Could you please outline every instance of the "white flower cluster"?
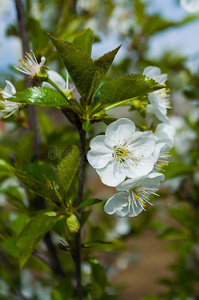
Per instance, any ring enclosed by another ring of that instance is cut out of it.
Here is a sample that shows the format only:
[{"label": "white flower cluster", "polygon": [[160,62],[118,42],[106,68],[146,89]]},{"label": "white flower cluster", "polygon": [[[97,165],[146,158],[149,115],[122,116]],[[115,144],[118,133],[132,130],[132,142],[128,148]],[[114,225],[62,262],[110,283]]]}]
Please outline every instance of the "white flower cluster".
[{"label": "white flower cluster", "polygon": [[[104,208],[106,213],[111,214],[116,213],[116,217],[133,217],[138,215],[145,209],[146,203],[151,204],[148,198],[152,195],[156,195],[161,181],[164,181],[164,175],[159,173],[166,164],[167,166],[170,157],[169,152],[173,146],[174,134],[174,128],[169,124],[169,120],[166,114],[165,98],[166,90],[154,92],[149,94],[149,100],[154,107],[154,111],[157,117],[165,123],[158,124],[154,133],[150,131],[141,132],[136,130],[134,122],[124,118],[119,119],[108,126],[104,135],[95,136],[90,144],[90,150],[87,156],[89,162],[93,168],[95,168],[103,183],[111,187],[115,187],[119,192],[111,197],[106,203]],[[144,74],[148,77],[152,78],[161,84],[165,83],[167,75],[161,73],[159,68],[149,67],[144,70]]]},{"label": "white flower cluster", "polygon": [[[6,118],[10,116],[14,113],[20,108],[20,104],[17,102],[15,102],[7,100],[7,99],[11,97],[16,93],[16,89],[15,88],[11,82],[6,80],[6,85],[4,89],[2,91],[0,88],[0,94],[2,95],[3,99],[4,100],[0,100],[0,111],[6,114],[8,114],[3,117]],[[42,57],[40,63],[38,63],[34,53],[31,49],[31,53],[26,53],[24,60],[20,60],[21,64],[21,66],[19,63],[19,67],[14,67],[16,70],[21,72],[32,77],[36,76],[43,66],[45,62],[45,57]]]},{"label": "white flower cluster", "polygon": [[[172,108],[170,105],[170,100],[168,92],[169,91],[165,88],[162,89],[151,93],[150,92],[148,97],[150,103],[147,107],[148,111],[153,112],[159,120],[169,125],[170,124],[169,119],[167,115],[167,108]],[[150,67],[145,68],[143,74],[144,75],[154,80],[161,85],[165,85],[165,83],[167,79],[167,74],[161,74],[161,72],[160,68],[152,66],[148,66]]]},{"label": "white flower cluster", "polygon": [[5,113],[8,114],[3,117],[6,118],[15,113],[19,108],[19,103],[15,102],[14,102],[7,100],[8,98],[12,97],[12,95],[16,93],[16,89],[15,88],[12,84],[11,82],[6,80],[6,85],[4,89],[2,91],[0,88],[0,94],[2,94],[3,100],[0,100],[0,108],[2,107],[2,109],[0,109],[0,113],[1,112],[5,114]]},{"label": "white flower cluster", "polygon": [[[11,82],[6,80],[6,85],[4,89],[2,91],[0,88],[0,94],[2,94],[3,100],[0,100],[0,112],[6,114],[4,117],[5,119],[17,111],[20,107],[20,103],[18,102],[9,101],[8,98],[12,97],[16,92],[15,88]],[[47,58],[43,57],[42,56],[41,61],[39,64],[38,62],[35,55],[33,51],[31,49],[31,53],[26,53],[24,60],[20,60],[21,64],[21,66],[19,63],[19,67],[14,67],[16,70],[28,75],[32,78],[37,76],[39,71],[42,69],[46,59]],[[48,69],[47,74],[48,78],[70,99],[70,98],[74,98],[72,91],[73,91],[73,87],[71,90],[69,83],[68,82],[68,74],[66,80],[66,81],[56,72]],[[51,84],[47,82],[43,82],[41,87],[45,87],[55,89]]]}]

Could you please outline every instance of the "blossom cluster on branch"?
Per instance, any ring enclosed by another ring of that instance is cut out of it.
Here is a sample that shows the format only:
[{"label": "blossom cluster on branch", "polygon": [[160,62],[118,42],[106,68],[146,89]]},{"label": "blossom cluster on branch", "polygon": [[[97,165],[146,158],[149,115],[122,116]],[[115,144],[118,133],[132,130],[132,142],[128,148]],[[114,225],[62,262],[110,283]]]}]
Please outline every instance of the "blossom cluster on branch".
[{"label": "blossom cluster on branch", "polygon": [[[87,156],[89,162],[93,168],[95,168],[103,183],[109,186],[114,187],[120,192],[112,196],[106,203],[104,209],[108,214],[112,214],[116,213],[116,217],[134,217],[141,213],[145,208],[147,203],[151,204],[148,198],[152,195],[158,195],[157,192],[160,185],[160,182],[164,180],[164,176],[161,172],[164,166],[168,164],[170,156],[169,151],[173,148],[174,134],[174,128],[170,125],[167,113],[167,108],[170,108],[170,102],[166,88],[148,94],[150,104],[148,106],[158,119],[163,122],[158,124],[154,133],[151,131],[137,131],[134,122],[124,118],[119,119],[108,126],[104,135],[100,135],[93,138],[90,144],[90,150]],[[164,85],[167,78],[167,74],[162,74],[159,68],[150,66],[145,69],[143,73],[145,76],[153,79],[159,84]]]}]

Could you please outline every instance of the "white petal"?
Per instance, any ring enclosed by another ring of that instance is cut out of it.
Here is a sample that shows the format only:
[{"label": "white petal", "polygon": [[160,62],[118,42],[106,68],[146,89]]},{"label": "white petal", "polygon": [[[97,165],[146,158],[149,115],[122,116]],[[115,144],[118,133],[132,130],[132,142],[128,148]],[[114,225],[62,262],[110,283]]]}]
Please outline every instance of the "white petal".
[{"label": "white petal", "polygon": [[129,167],[129,169],[126,169],[126,176],[130,178],[134,179],[138,177],[146,175],[150,172],[151,172],[154,166],[154,160],[152,156],[148,156],[141,159],[135,163],[134,162],[134,166]]},{"label": "white petal", "polygon": [[116,213],[116,217],[121,218],[128,217],[129,213],[128,212],[128,207],[126,207],[122,208],[122,209],[117,211]]},{"label": "white petal", "polygon": [[143,74],[148,77],[153,79],[154,80],[158,83],[162,85],[164,84],[167,79],[167,74],[161,74],[161,69],[157,67],[153,66],[149,66],[144,69]]},{"label": "white petal", "polygon": [[124,192],[122,192],[114,195],[107,201],[104,207],[105,212],[109,214],[113,214],[119,210],[121,210],[123,206],[127,206],[128,204],[128,194]]},{"label": "white petal", "polygon": [[140,201],[136,201],[137,205],[136,206],[134,205],[132,206],[131,204],[130,208],[130,212],[129,214],[128,207],[124,207],[120,210],[116,212],[116,216],[120,218],[129,217],[135,217],[140,214],[143,210],[143,206],[141,206]]},{"label": "white petal", "polygon": [[197,0],[180,0],[180,3],[183,8],[188,12],[191,13],[198,12],[199,10],[199,1]]},{"label": "white petal", "polygon": [[155,147],[155,150],[153,154],[154,161],[154,165],[156,163],[160,155],[161,150],[165,147],[166,144],[164,143],[157,143]]},{"label": "white petal", "polygon": [[107,127],[105,135],[106,135],[106,142],[107,144],[112,146],[113,144],[116,145],[117,145],[118,141],[124,142],[126,140],[127,142],[132,139],[132,132],[136,131],[135,130],[135,124],[131,121],[125,118],[121,118],[114,122],[113,122]]},{"label": "white petal", "polygon": [[90,146],[92,151],[98,151],[102,153],[107,153],[111,152],[112,153],[113,148],[108,146],[109,145],[106,145],[105,141],[105,137],[104,135],[100,135],[98,136],[97,136],[91,140]]},{"label": "white petal", "polygon": [[89,162],[93,168],[102,168],[106,166],[111,159],[112,161],[112,155],[113,151],[104,143],[105,138],[104,134],[103,136],[101,135],[102,136],[97,136],[94,138],[92,140],[90,144],[91,149],[92,150],[88,151],[87,158]]},{"label": "white petal", "polygon": [[[123,181],[126,177],[126,175],[124,167],[119,165],[115,166],[115,163],[112,159],[104,168],[98,169],[96,169],[96,170],[100,177],[103,183],[109,186],[114,187],[116,186]],[[116,172],[116,168],[118,168],[117,170]]]},{"label": "white petal", "polygon": [[3,98],[8,98],[12,96],[12,95],[16,93],[16,90],[12,83],[10,81],[6,80],[5,83],[6,81],[5,89],[1,90],[0,89],[0,94],[1,94],[5,97]]},{"label": "white petal", "polygon": [[154,108],[154,112],[157,118],[164,123],[168,125],[170,125],[170,122],[168,116],[166,116],[166,112],[164,111],[167,109],[163,108],[159,107],[160,108]]},{"label": "white petal", "polygon": [[108,162],[112,160],[112,154],[110,153],[105,154],[93,151],[90,150],[87,155],[87,157],[88,161],[93,168],[98,169],[105,167],[108,163]]},{"label": "white petal", "polygon": [[160,181],[162,181],[166,178],[165,177],[163,174],[159,173],[150,173],[146,178],[140,181],[139,185],[144,188],[145,187],[153,189],[158,189],[160,185]]},{"label": "white petal", "polygon": [[149,66],[145,68],[143,72],[144,75],[150,78],[153,78],[159,76],[161,73],[161,69],[157,67],[153,66]]},{"label": "white petal", "polygon": [[120,184],[116,187],[117,190],[123,192],[121,191],[126,191],[126,192],[135,187],[142,186],[143,186],[146,188],[158,188],[160,184],[160,181],[163,181],[165,177],[164,176],[163,174],[159,173],[151,173],[147,175],[139,177],[135,179],[130,179],[126,180]]},{"label": "white petal", "polygon": [[157,143],[166,143],[169,151],[173,146],[174,142],[175,128],[176,127],[162,123],[160,124],[158,124],[154,133],[154,136]]},{"label": "white petal", "polygon": [[150,131],[146,131],[144,132],[135,132],[132,136],[132,138],[133,142],[129,144],[129,148],[134,154],[136,156],[140,158],[142,155],[147,156],[153,153],[155,146],[155,140],[152,132]]},{"label": "white petal", "polygon": [[46,82],[43,82],[42,85],[42,87],[44,87],[56,90],[52,85]]},{"label": "white petal", "polygon": [[[66,88],[66,84],[64,80],[61,75],[56,72],[52,70],[49,70],[48,72],[47,70],[48,76],[50,79],[51,80],[62,90],[64,90]],[[45,82],[41,85],[44,87],[48,87],[53,88],[52,85],[51,85],[48,83]]]}]

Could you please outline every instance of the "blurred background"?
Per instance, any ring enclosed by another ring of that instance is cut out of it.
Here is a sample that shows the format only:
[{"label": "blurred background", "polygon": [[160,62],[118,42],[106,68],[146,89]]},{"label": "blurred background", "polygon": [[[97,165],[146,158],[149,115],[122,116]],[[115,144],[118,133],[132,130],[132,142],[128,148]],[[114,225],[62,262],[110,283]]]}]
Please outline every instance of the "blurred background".
[{"label": "blurred background", "polygon": [[[106,79],[124,76],[129,73],[142,73],[146,66],[159,66],[163,73],[167,73],[169,78],[167,84],[171,91],[171,101],[173,109],[169,111],[170,122],[176,128],[175,145],[171,153],[171,161],[165,169],[166,180],[160,190],[160,197],[153,200],[154,205],[137,217],[130,219],[117,219],[104,213],[102,205],[98,205],[84,216],[89,219],[83,230],[83,241],[88,246],[83,255],[83,281],[85,290],[91,290],[90,295],[84,299],[183,300],[195,300],[199,298],[199,144],[199,14],[190,14],[183,10],[178,0],[58,0],[23,0],[24,12],[30,49],[33,49],[38,59],[45,55],[47,66],[66,77],[66,71],[46,32],[71,42],[76,34],[90,27],[94,32],[95,41],[92,52],[94,59],[123,44]],[[31,145],[30,127],[27,110],[24,110],[9,118],[0,122],[0,276],[0,299],[27,299],[52,300],[72,299],[72,288],[70,279],[73,272],[73,262],[68,251],[63,250],[64,234],[61,227],[57,226],[52,235],[53,243],[57,245],[59,258],[67,276],[61,280],[37,254],[33,255],[24,269],[19,271],[17,257],[18,253],[14,243],[15,237],[21,230],[29,218],[35,214],[34,195],[19,184],[10,171],[8,164],[21,165],[25,162],[29,163],[36,159],[55,167],[72,144],[78,143],[78,135],[61,112],[55,109],[42,109],[36,108],[36,125],[38,141],[39,158],[35,158]],[[13,67],[23,55],[18,23],[15,0],[0,1],[0,87],[4,88],[6,80],[10,80],[15,86],[17,91],[23,90],[25,86],[24,78]],[[115,189],[103,185],[94,170],[88,166],[86,185],[88,195],[106,200],[115,193]],[[139,112],[128,107],[123,109],[114,109],[108,112],[111,117],[127,117],[141,127],[144,119]],[[104,131],[106,127],[102,122],[94,126],[90,134],[92,136]],[[89,261],[90,257],[96,258],[100,263],[98,269],[92,267]],[[45,243],[41,242],[36,250],[48,253]],[[92,244],[92,239],[100,241]],[[63,241],[60,245],[60,235]],[[112,240],[111,244],[104,242]],[[26,147],[30,147],[29,154]]]}]

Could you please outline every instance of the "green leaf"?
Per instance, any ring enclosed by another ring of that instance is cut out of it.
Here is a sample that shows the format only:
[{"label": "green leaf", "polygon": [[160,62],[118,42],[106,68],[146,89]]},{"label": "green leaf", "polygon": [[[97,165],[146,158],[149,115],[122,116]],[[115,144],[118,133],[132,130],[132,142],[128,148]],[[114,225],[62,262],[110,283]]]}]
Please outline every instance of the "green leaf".
[{"label": "green leaf", "polygon": [[109,241],[94,240],[96,241],[91,241],[84,244],[84,246],[90,248],[91,247],[95,247],[101,245],[111,245],[114,243]]},{"label": "green leaf", "polygon": [[34,134],[32,131],[31,133],[22,138],[17,144],[14,152],[17,166],[21,166],[30,163],[31,159],[33,155],[33,138]]},{"label": "green leaf", "polygon": [[22,231],[18,236],[16,240],[16,246],[19,252],[19,265],[20,269],[24,267],[25,264],[30,257],[35,248],[38,243],[51,228],[56,222],[63,218],[64,217],[60,215],[56,215],[56,213],[52,212],[49,214],[44,214],[33,217]]},{"label": "green leaf", "polygon": [[0,193],[2,193],[7,196],[6,200],[12,204],[14,206],[18,208],[23,210],[27,208],[26,207],[23,202],[23,198],[21,194],[17,189],[20,187],[18,186],[9,186],[6,188],[1,188],[0,186]]},{"label": "green leaf", "polygon": [[0,160],[0,179],[4,179],[3,178],[8,176],[12,176],[12,171],[11,173],[10,165],[5,161],[1,159]]},{"label": "green leaf", "polygon": [[35,105],[43,107],[67,107],[69,106],[67,101],[60,93],[53,89],[42,87],[32,87],[34,88],[29,88],[21,92],[19,92],[15,94],[11,97],[10,96],[9,101],[19,102],[23,102],[31,105]]},{"label": "green leaf", "polygon": [[56,38],[53,37],[49,35],[59,54],[60,55],[65,66],[68,71],[70,76],[79,92],[82,97],[86,98],[90,89],[94,73],[94,64],[92,59],[83,50],[76,45],[60,39]]},{"label": "green leaf", "polygon": [[115,49],[105,54],[101,57],[94,61],[94,65],[95,71],[91,87],[90,93],[91,97],[95,92],[99,86],[102,81],[104,77],[108,71],[115,57],[121,46],[121,45]]},{"label": "green leaf", "polygon": [[82,32],[77,36],[75,38],[73,41],[73,44],[77,45],[80,48],[87,54],[90,56],[91,56],[92,45],[94,41],[93,34],[91,33],[93,33],[91,29],[87,29],[86,31]]},{"label": "green leaf", "polygon": [[102,202],[104,200],[102,200],[95,198],[94,199],[90,199],[82,202],[78,207],[77,209],[82,209],[89,206]]},{"label": "green leaf", "polygon": [[79,166],[80,156],[79,149],[77,146],[73,146],[72,150],[71,151],[58,165],[58,174],[59,180],[66,193],[67,193],[73,180],[74,179]]},{"label": "green leaf", "polygon": [[1,243],[1,246],[8,254],[12,256],[16,259],[17,259],[18,255],[18,251],[15,245],[15,239],[14,237],[10,237],[6,239]]},{"label": "green leaf", "polygon": [[80,227],[80,224],[75,214],[71,214],[66,220],[66,223],[70,232],[75,233],[73,232],[78,232]]},{"label": "green leaf", "polygon": [[[106,104],[104,105],[113,104],[126,100],[131,99],[135,97],[142,96],[146,94],[154,91],[158,89],[163,88],[153,80],[151,79],[145,79],[147,78],[143,75],[138,74],[132,74],[132,75],[128,77],[120,78],[113,80],[106,84],[105,84],[100,97],[98,100],[101,104]],[[134,77],[132,76],[135,75]]]},{"label": "green leaf", "polygon": [[24,167],[23,168],[28,174],[33,176],[35,178],[41,182],[46,183],[46,178],[50,180],[53,179],[54,182],[57,183],[57,177],[52,167],[51,166],[40,161],[36,162],[35,162]]},{"label": "green leaf", "polygon": [[105,271],[104,269],[99,263],[96,259],[91,259],[90,262],[91,260],[92,272],[92,276],[94,280],[94,281],[98,283],[102,289],[106,289],[105,288],[108,284],[108,283]]},{"label": "green leaf", "polygon": [[27,174],[12,167],[13,168],[11,168],[13,172],[23,184],[38,195],[48,200],[51,200],[55,202],[59,202],[59,201],[55,192],[52,186],[51,187],[48,183],[44,183],[38,180],[31,175]]}]

